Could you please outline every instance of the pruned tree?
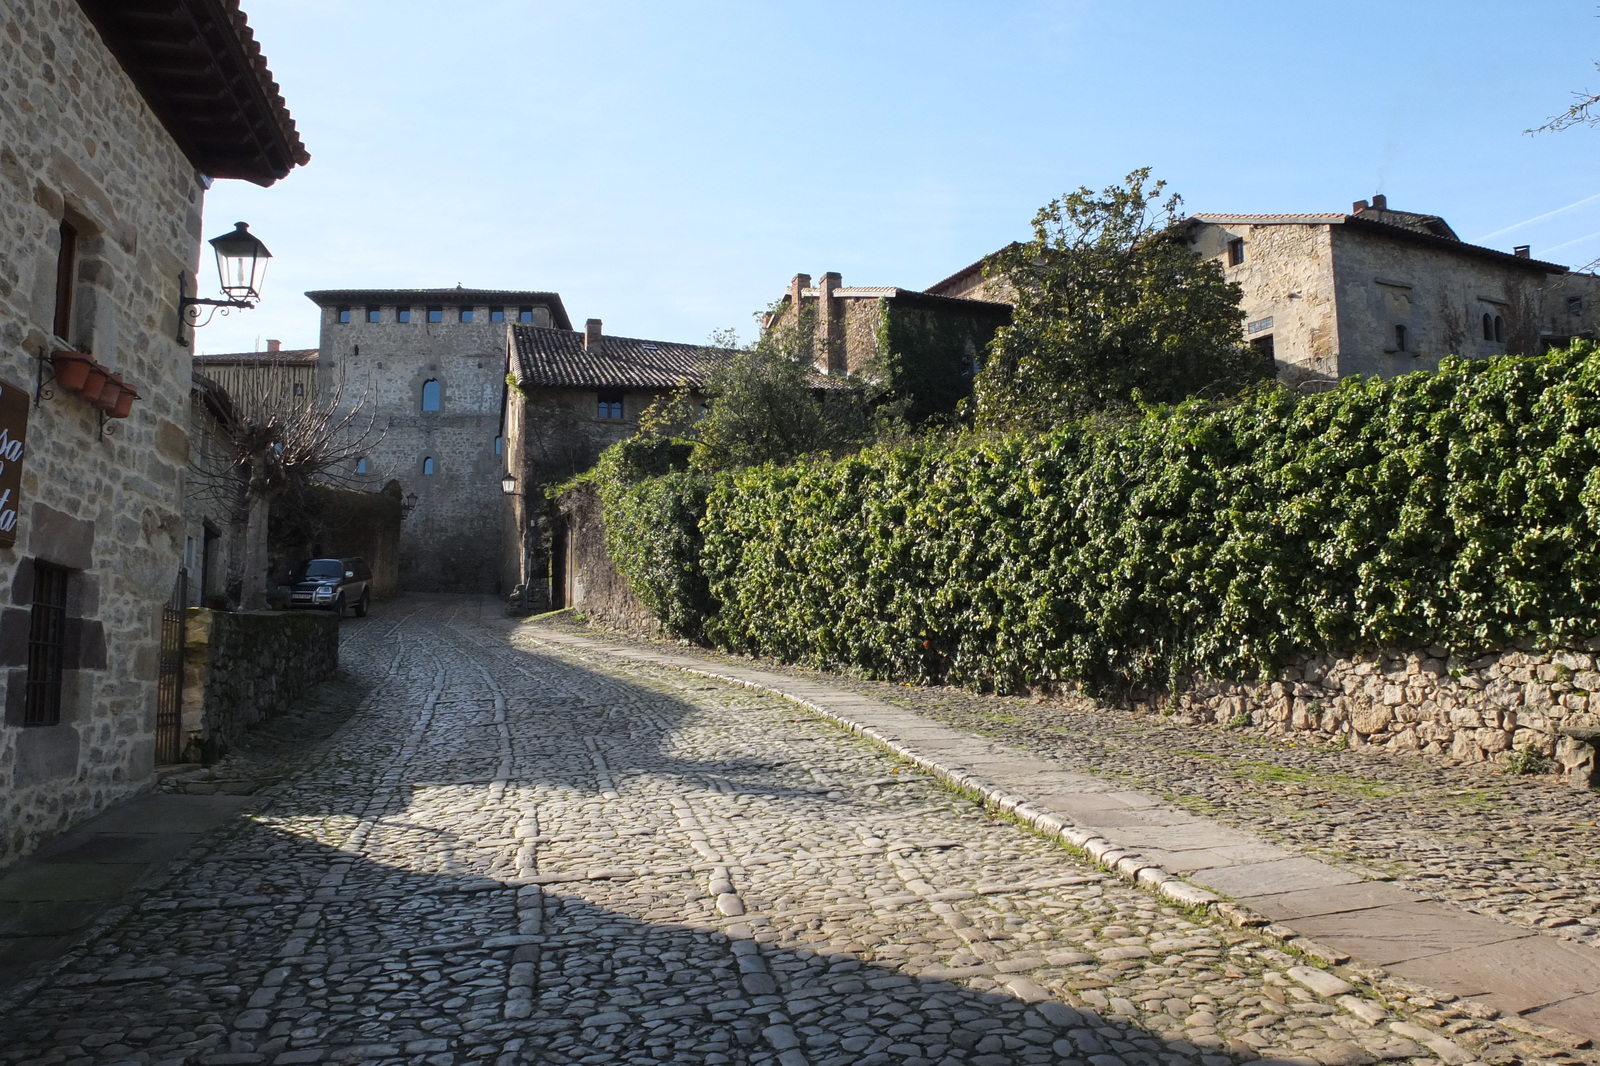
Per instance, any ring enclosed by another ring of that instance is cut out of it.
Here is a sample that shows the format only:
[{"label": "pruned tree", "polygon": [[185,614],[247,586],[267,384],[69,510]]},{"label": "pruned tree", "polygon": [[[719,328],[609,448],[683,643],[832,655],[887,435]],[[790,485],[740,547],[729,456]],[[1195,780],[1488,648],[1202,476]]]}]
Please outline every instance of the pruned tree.
[{"label": "pruned tree", "polygon": [[250,610],[265,608],[268,579],[268,529],[272,505],[290,494],[301,494],[313,484],[355,485],[354,463],[377,443],[375,408],[363,397],[347,405],[342,380],[320,398],[309,389],[298,395],[284,389],[272,362],[265,360],[232,377],[227,402],[209,405],[219,421],[220,432],[197,440],[191,468],[193,491],[236,501],[246,511],[240,608]]}]

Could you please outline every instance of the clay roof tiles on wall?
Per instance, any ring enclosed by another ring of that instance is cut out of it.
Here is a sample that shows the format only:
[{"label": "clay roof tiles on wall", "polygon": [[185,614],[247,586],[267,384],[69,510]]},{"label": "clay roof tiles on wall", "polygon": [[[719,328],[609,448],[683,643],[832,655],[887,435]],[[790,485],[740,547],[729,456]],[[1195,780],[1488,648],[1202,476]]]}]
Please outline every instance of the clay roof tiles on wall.
[{"label": "clay roof tiles on wall", "polygon": [[[735,352],[706,346],[601,335],[597,348],[584,347],[585,332],[520,325],[511,326],[511,340],[520,386],[535,387],[616,389],[642,388],[646,389],[703,388],[712,371],[732,358]],[[857,387],[852,380],[816,373],[809,376],[812,388],[823,391],[848,390]]]},{"label": "clay roof tiles on wall", "polygon": [[319,362],[320,349],[305,349],[209,354],[193,356],[193,363],[197,366],[302,364]]},{"label": "clay roof tiles on wall", "polygon": [[517,324],[509,329],[520,382],[523,386],[620,389],[633,388],[670,389],[685,385],[701,388],[712,368],[730,356],[727,351],[695,345],[603,335],[596,347],[586,349],[584,332]]},{"label": "clay roof tiles on wall", "polygon": [[77,0],[103,40],[172,137],[199,171],[212,177],[244,179],[265,187],[310,159],[238,0]]}]

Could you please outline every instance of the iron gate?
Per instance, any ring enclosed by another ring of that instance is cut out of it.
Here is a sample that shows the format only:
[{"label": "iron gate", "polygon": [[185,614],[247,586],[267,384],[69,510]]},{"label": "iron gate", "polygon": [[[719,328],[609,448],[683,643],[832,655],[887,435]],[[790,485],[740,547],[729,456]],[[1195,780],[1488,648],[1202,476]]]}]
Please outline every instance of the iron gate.
[{"label": "iron gate", "polygon": [[162,610],[161,643],[160,649],[156,730],[156,761],[157,765],[178,763],[180,754],[185,630],[187,600],[187,570],[180,569],[171,598]]}]

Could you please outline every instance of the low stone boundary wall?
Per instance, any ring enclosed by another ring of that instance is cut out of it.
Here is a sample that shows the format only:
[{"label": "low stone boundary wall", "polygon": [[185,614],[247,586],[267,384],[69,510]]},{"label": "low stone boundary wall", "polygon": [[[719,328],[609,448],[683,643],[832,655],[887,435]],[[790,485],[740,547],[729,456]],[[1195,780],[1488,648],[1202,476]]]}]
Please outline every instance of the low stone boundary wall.
[{"label": "low stone boundary wall", "polygon": [[182,728],[184,761],[210,762],[225,754],[251,726],[279,712],[334,673],[338,666],[339,620],[332,612],[276,611],[233,613],[190,607],[186,622]]},{"label": "low stone boundary wall", "polygon": [[1509,752],[1530,750],[1550,758],[1558,771],[1585,785],[1593,767],[1594,749],[1560,734],[1561,728],[1600,725],[1600,674],[1595,657],[1600,641],[1591,641],[1592,648],[1539,651],[1508,649],[1473,660],[1449,659],[1440,648],[1349,657],[1317,656],[1298,661],[1272,682],[1241,684],[1199,680],[1173,698],[1173,711],[1189,720],[1231,724],[1248,715],[1251,723],[1276,733],[1317,732],[1333,738],[1343,736],[1351,746],[1440,755],[1464,762],[1503,761]]},{"label": "low stone boundary wall", "polygon": [[560,591],[563,604],[614,629],[647,636],[660,634],[661,626],[639,600],[614,564],[605,547],[605,528],[602,504],[592,486],[579,485],[562,496],[558,503],[557,520],[564,524],[564,589]]}]

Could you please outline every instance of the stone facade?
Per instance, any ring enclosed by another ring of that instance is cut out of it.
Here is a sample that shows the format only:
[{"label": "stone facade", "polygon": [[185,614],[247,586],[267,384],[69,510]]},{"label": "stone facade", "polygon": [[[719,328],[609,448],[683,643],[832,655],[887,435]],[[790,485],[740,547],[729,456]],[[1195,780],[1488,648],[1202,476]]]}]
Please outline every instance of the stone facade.
[{"label": "stone facade", "polygon": [[[824,273],[815,287],[809,274],[797,274],[783,296],[763,318],[763,331],[776,333],[798,329],[811,335],[807,345],[818,373],[833,375],[853,374],[871,377],[878,373],[887,354],[883,351],[881,326],[885,315],[902,307],[974,327],[969,357],[976,364],[993,330],[1008,319],[1008,311],[997,310],[998,303],[983,296],[957,296],[892,287],[845,287],[839,273]],[[986,293],[990,289],[972,289]]]},{"label": "stone facade", "polygon": [[186,623],[182,729],[184,761],[210,763],[223,755],[255,724],[286,709],[316,684],[332,676],[338,668],[339,620],[333,613],[308,611],[230,613],[191,607]]},{"label": "stone facade", "polygon": [[1341,738],[1352,746],[1442,756],[1465,762],[1500,761],[1510,752],[1527,750],[1549,757],[1556,769],[1585,783],[1593,762],[1593,749],[1561,734],[1564,728],[1600,726],[1600,674],[1596,657],[1600,640],[1587,647],[1542,651],[1509,649],[1469,660],[1451,659],[1441,648],[1382,652],[1349,657],[1311,656],[1294,663],[1271,682],[1243,684],[1197,681],[1174,698],[1173,711],[1194,720],[1227,724],[1248,722],[1274,733],[1314,733],[1330,739]]},{"label": "stone facade", "polygon": [[1199,215],[1188,221],[1195,251],[1220,262],[1228,278],[1242,285],[1247,340],[1275,358],[1281,378],[1289,382],[1328,381],[1353,374],[1387,376],[1435,368],[1448,355],[1471,358],[1508,353],[1534,353],[1577,337],[1593,337],[1600,326],[1600,278],[1532,259],[1524,248],[1510,254],[1461,242],[1442,218],[1390,209],[1380,197],[1355,204],[1351,213],[1297,216]]},{"label": "stone facade", "polygon": [[503,508],[500,479],[507,469],[502,411],[506,392],[506,323],[525,319],[528,325],[570,328],[559,295],[541,292],[457,289],[319,291],[306,294],[321,308],[320,385],[324,399],[337,395],[347,407],[369,402],[377,423],[364,469],[346,471],[355,483],[376,489],[395,479],[418,501],[401,528],[399,587],[411,591],[500,591]]},{"label": "stone facade", "polygon": [[190,464],[185,480],[183,515],[184,548],[182,564],[187,577],[187,606],[204,607],[237,602],[237,590],[241,582],[246,512],[244,474],[227,460],[231,452],[222,423],[230,399],[213,381],[195,372],[191,392],[189,426]]},{"label": "stone facade", "polygon": [[[156,15],[128,35],[125,8],[43,0],[8,0],[0,18],[0,388],[33,394],[57,349],[90,353],[140,394],[128,417],[106,424],[82,396],[45,381],[28,413],[19,496],[0,503],[0,526],[14,521],[15,545],[0,548],[0,667],[7,706],[0,732],[0,865],[149,783],[154,757],[160,611],[174,587],[184,551],[183,482],[189,451],[191,369],[178,327],[179,277],[193,290],[206,173],[269,183],[306,158],[236,5]],[[170,43],[190,69],[189,98],[151,56]],[[238,38],[238,48],[211,52],[192,22],[213,15],[206,27]],[[227,104],[207,103],[211,83],[241,77],[242,92]],[[235,120],[250,127],[245,144],[231,140]]]}]

